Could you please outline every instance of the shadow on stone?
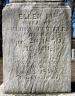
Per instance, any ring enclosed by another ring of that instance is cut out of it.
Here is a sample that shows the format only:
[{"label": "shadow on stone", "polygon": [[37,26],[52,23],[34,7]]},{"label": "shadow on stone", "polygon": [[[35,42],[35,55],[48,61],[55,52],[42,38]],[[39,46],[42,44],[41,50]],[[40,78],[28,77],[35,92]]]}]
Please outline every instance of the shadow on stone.
[{"label": "shadow on stone", "polygon": [[75,82],[71,82],[71,92],[75,92]]}]

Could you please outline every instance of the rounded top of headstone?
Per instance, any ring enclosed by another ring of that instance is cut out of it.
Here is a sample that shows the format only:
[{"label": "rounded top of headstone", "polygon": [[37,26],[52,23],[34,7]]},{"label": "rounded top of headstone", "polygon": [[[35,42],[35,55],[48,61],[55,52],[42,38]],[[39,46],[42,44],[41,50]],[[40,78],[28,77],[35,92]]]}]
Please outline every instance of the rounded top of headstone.
[{"label": "rounded top of headstone", "polygon": [[64,2],[64,0],[9,0],[11,3],[14,2],[12,3],[17,2],[32,2],[30,1],[34,2],[32,1],[36,2],[39,1],[40,2],[44,1],[44,2],[48,1],[55,2]]}]

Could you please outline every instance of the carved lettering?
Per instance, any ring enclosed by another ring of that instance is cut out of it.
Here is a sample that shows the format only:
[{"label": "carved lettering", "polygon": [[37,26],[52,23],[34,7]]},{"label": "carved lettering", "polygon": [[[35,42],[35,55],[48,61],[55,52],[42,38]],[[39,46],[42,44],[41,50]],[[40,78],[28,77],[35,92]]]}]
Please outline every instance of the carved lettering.
[{"label": "carved lettering", "polygon": [[46,14],[46,19],[50,20],[51,18],[52,20],[52,14]]},{"label": "carved lettering", "polygon": [[28,15],[24,14],[19,14],[19,18],[22,19],[41,19],[41,14],[26,14]]},{"label": "carved lettering", "polygon": [[[51,13],[53,12],[49,13],[51,14],[47,13],[45,15],[46,17],[44,23],[43,21],[43,25],[39,24],[41,23],[42,15],[42,14],[35,13],[23,14],[19,14],[19,19],[20,19],[24,20],[22,22],[24,26],[25,27],[16,26],[18,27],[12,27],[13,32],[14,31],[15,31],[19,32],[17,31],[23,32],[21,31],[25,32],[27,30],[25,30],[27,26],[25,25],[27,24],[29,25],[29,29],[28,27],[27,31],[29,39],[30,47],[29,46],[25,46],[27,52],[28,51],[34,51],[33,47],[35,43],[36,44],[37,43],[41,45],[39,47],[38,50],[39,51],[41,52],[41,50],[46,51],[46,50],[50,50],[50,54],[53,54],[54,54],[55,50],[55,48],[51,48],[51,46],[56,46],[56,44],[60,45],[61,41],[61,32],[64,32],[64,27],[60,26],[61,27],[57,27],[60,25],[56,25],[53,27],[51,27],[52,20],[54,17],[54,13],[57,17],[58,12],[56,9],[55,12]],[[51,61],[49,62],[55,62],[53,57],[51,57],[50,59]],[[18,41],[17,45],[20,44],[22,44],[22,41]],[[53,21],[57,23],[58,21],[54,20],[56,21]],[[52,32],[50,35],[51,30]],[[41,38],[41,40],[38,39]],[[49,45],[50,42],[50,47]],[[50,37],[51,35],[51,39]],[[54,55],[50,55],[52,56]]]}]

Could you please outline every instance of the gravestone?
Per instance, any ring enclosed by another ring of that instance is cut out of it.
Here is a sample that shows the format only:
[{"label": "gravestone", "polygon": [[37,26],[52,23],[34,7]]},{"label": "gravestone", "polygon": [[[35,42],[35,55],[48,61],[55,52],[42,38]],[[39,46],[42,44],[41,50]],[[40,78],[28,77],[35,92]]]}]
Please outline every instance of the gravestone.
[{"label": "gravestone", "polygon": [[[25,0],[10,0],[11,3],[7,4],[5,8],[3,10],[3,67],[4,87],[5,93],[44,93],[63,92],[71,92],[71,10],[67,3],[64,3],[63,0],[48,0],[44,2],[46,0],[26,0],[26,2],[22,2]],[[50,2],[52,1],[58,1],[56,2]],[[38,1],[40,2],[35,2]],[[62,2],[57,2],[60,1]]]}]

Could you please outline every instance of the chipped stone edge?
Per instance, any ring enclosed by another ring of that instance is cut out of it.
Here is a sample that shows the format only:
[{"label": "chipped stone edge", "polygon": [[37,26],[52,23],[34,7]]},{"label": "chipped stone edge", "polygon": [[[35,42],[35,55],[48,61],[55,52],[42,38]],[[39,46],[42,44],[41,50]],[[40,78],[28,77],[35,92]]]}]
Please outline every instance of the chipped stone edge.
[{"label": "chipped stone edge", "polygon": [[[23,3],[18,2],[16,3],[10,3],[6,4],[6,5],[3,10],[5,10],[9,9],[10,10],[12,6],[12,9],[15,5],[16,7],[16,8],[20,6],[25,8],[26,5],[30,5],[28,6],[34,5],[38,5],[34,7],[37,8],[46,8],[44,7],[49,8],[50,5],[52,8],[64,8],[64,7],[65,6],[65,8],[69,9],[70,9],[70,5],[69,7],[68,3],[60,2],[55,2],[57,3],[53,2],[55,3],[51,2],[40,2],[42,3],[37,2],[31,2],[33,3],[29,2],[23,2],[25,3],[21,2]],[[64,6],[61,6],[63,3]],[[46,6],[48,3],[48,7]],[[41,5],[42,4],[42,7]],[[53,5],[54,5],[54,6],[53,7]]]},{"label": "chipped stone edge", "polygon": [[64,2],[64,0],[9,0],[10,3],[14,3],[21,2]]},{"label": "chipped stone edge", "polygon": [[59,94],[55,93],[45,94],[5,94],[4,91],[4,82],[1,86],[0,84],[0,96],[75,96],[75,93],[57,93]]}]

